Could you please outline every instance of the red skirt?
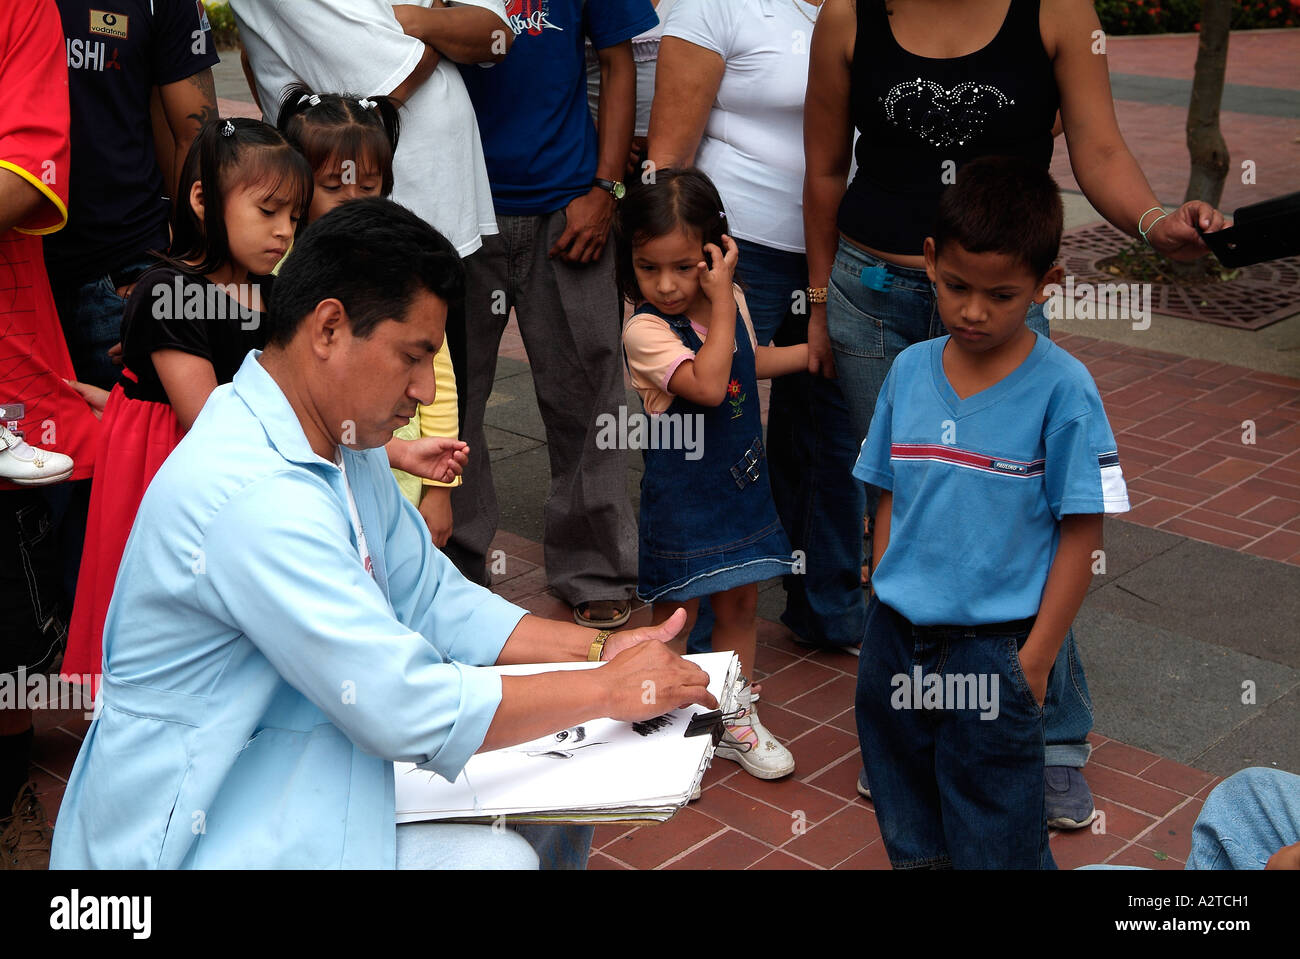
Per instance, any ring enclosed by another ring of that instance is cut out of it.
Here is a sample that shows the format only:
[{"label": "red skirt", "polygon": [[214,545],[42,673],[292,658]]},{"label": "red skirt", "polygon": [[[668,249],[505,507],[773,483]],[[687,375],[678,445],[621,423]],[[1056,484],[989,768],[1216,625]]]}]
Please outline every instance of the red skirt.
[{"label": "red skirt", "polygon": [[97,691],[102,664],[102,633],[121,558],[139,506],[150,481],[183,436],[172,406],[165,403],[127,398],[120,383],[112,389],[103,416],[90,499],[86,533],[66,651],[61,671],[66,681],[81,682],[83,674],[90,674],[92,689]]}]

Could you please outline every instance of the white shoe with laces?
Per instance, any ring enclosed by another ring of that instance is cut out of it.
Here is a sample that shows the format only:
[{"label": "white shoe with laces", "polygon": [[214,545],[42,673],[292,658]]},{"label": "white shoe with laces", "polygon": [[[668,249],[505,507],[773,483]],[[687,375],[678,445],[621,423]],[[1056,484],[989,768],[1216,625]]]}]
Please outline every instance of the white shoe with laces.
[{"label": "white shoe with laces", "polygon": [[745,682],[736,699],[735,708],[741,711],[740,717],[726,726],[724,734],[715,751],[715,756],[735,761],[747,772],[756,778],[767,780],[776,779],[789,775],[795,768],[794,756],[762,724],[757,715],[749,681]]},{"label": "white shoe with laces", "polygon": [[45,450],[31,446],[4,427],[0,425],[0,477],[22,486],[40,486],[59,482],[71,475],[74,465],[72,458],[64,454]]}]

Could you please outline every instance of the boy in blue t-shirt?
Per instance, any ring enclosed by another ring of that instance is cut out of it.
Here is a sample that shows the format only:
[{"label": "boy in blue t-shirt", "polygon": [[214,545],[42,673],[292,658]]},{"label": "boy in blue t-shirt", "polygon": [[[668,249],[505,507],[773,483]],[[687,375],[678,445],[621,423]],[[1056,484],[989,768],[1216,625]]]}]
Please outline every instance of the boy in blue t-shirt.
[{"label": "boy in blue t-shirt", "polygon": [[1064,219],[1059,192],[1049,173],[1017,159],[985,158],[966,165],[941,200],[934,234],[924,245],[927,272],[936,286],[937,308],[949,335],[914,345],[899,355],[885,382],[853,475],[883,489],[875,520],[873,589],[855,702],[864,760],[887,852],[894,867],[1054,868],[1044,816],[1044,703],[1051,667],[1088,589],[1093,563],[1102,541],[1102,514],[1129,509],[1115,442],[1094,382],[1082,363],[1024,325],[1029,303],[1045,301],[1044,286],[1062,280],[1057,258]]}]

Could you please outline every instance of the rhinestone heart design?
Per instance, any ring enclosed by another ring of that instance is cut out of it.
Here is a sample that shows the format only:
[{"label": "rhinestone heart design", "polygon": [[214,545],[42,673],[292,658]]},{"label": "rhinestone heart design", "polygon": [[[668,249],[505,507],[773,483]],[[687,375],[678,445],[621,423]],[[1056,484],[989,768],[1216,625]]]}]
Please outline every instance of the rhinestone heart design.
[{"label": "rhinestone heart design", "polygon": [[934,81],[919,78],[895,84],[880,101],[890,122],[913,133],[936,148],[967,145],[980,134],[988,117],[997,111],[1013,105],[1015,101],[993,86],[966,81],[949,89]]}]

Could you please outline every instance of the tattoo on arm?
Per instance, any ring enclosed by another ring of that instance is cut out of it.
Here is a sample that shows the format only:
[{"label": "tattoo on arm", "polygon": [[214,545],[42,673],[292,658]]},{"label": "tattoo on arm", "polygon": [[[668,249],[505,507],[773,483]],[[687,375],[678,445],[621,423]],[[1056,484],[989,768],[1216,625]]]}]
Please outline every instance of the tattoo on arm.
[{"label": "tattoo on arm", "polygon": [[218,115],[216,104],[215,82],[210,67],[189,77],[188,82],[195,87],[203,98],[204,102],[198,111],[189,113],[187,119],[193,120],[200,129],[204,123],[211,119],[215,119]]}]

